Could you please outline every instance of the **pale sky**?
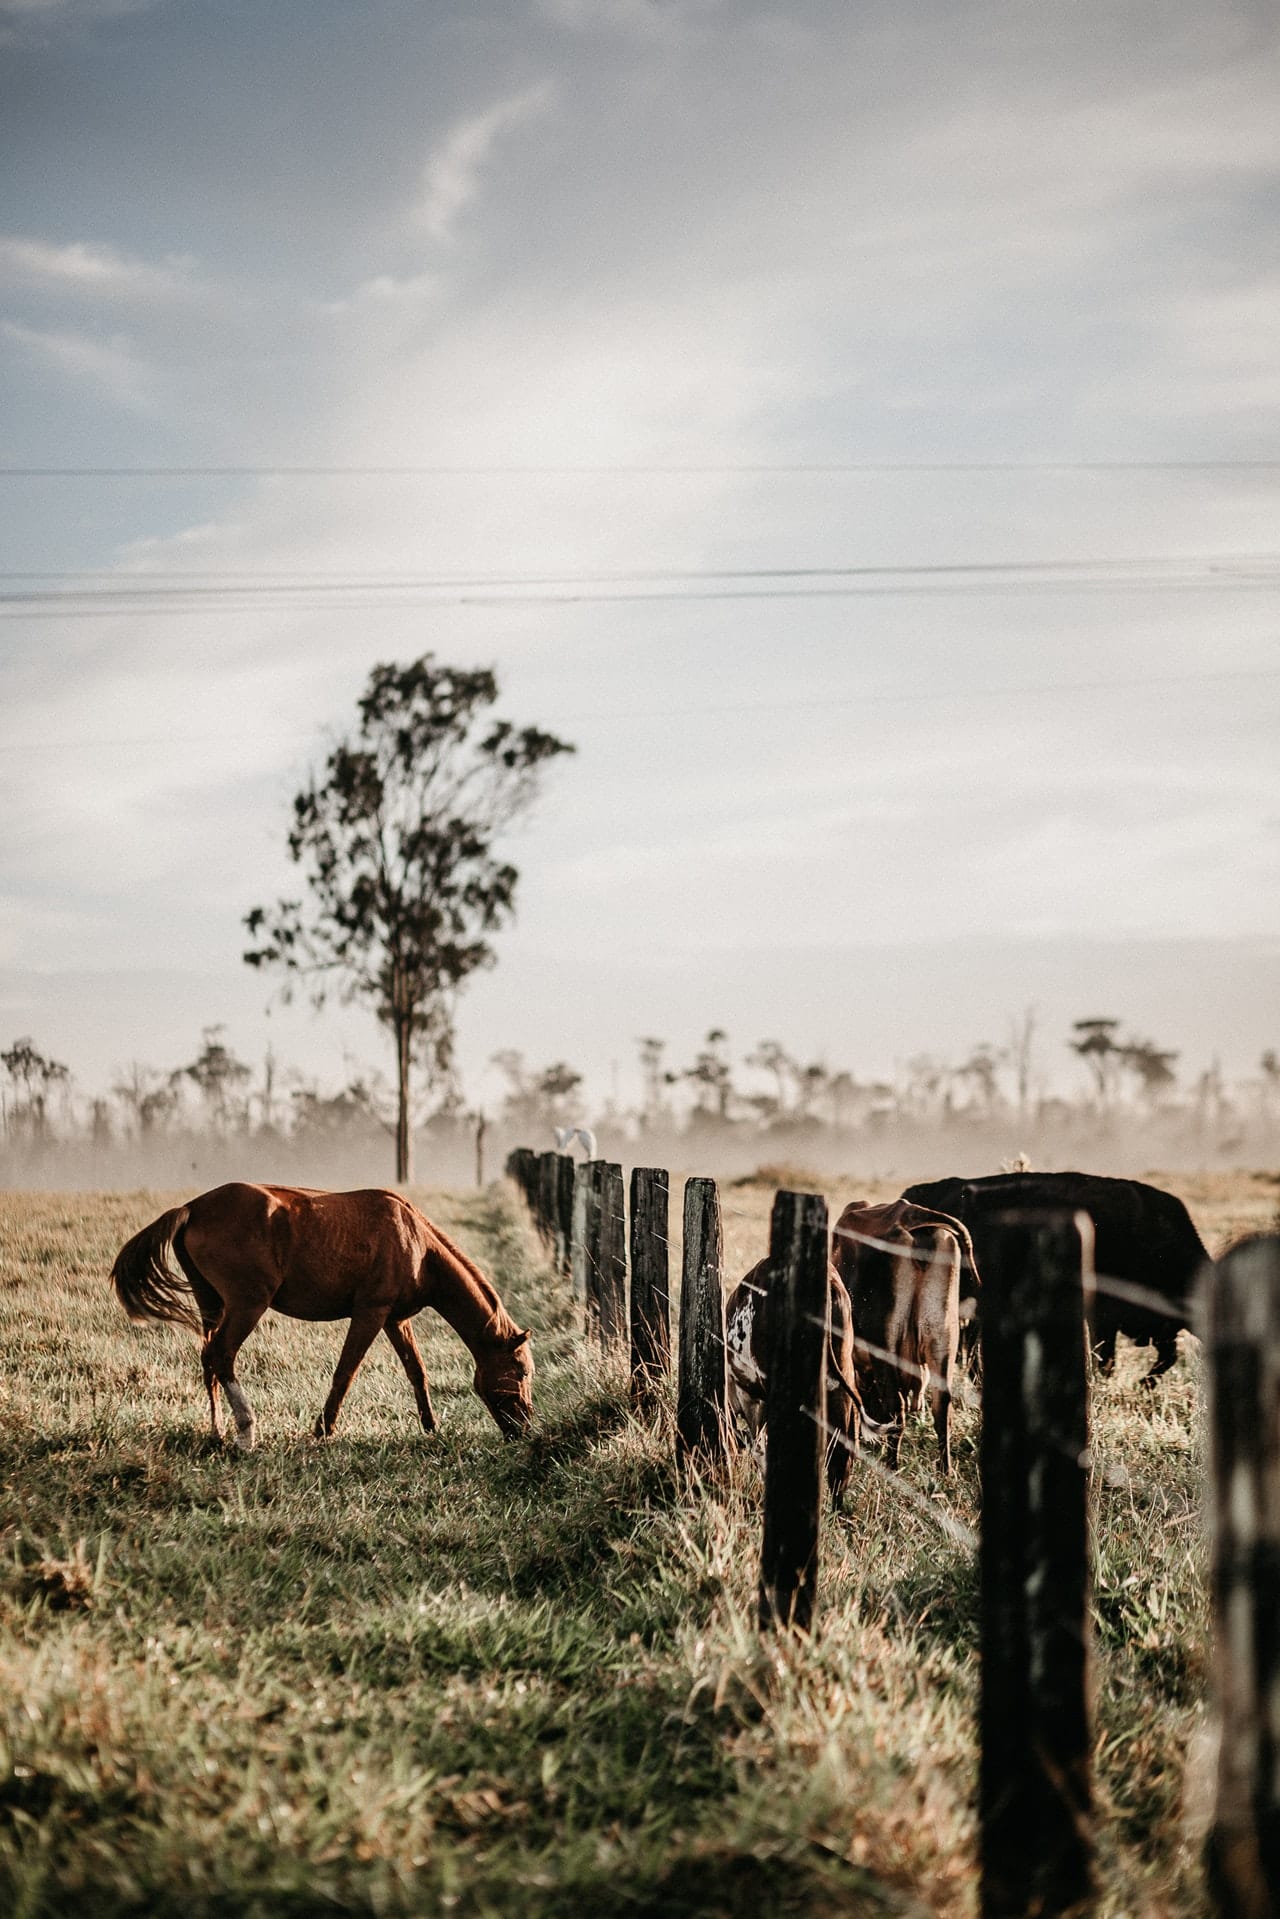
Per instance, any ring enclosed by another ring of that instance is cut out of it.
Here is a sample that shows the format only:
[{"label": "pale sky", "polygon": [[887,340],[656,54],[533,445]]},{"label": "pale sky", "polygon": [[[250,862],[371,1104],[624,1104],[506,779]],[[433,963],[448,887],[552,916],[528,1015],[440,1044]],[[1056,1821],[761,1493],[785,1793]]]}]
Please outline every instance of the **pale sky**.
[{"label": "pale sky", "polygon": [[631,1090],[636,1037],[667,1036],[678,1064],[717,1023],[742,1053],[766,1036],[869,1077],[924,1049],[959,1058],[1037,1003],[1045,1072],[1070,1084],[1066,1024],[1105,1011],[1201,1065],[1243,1072],[1280,1039],[1280,216],[1280,21],[1270,4],[771,5],[741,0],[506,0],[472,4],[0,0],[0,974],[0,1041],[28,1032],[93,1086],[129,1059],[175,1065],[216,1020],[248,1058],[264,1047],[336,1081],[347,1056],[386,1065],[384,1040],[367,1016],[264,1012],[271,988],[241,964],[243,913],[292,886],[284,845],[289,800],[351,713],[371,664],[421,653],[497,667],[505,712],[577,742],[509,850],[522,873],[517,921],[461,1006],[461,1063],[475,1097],[500,1046],[579,1065],[597,1093]]}]

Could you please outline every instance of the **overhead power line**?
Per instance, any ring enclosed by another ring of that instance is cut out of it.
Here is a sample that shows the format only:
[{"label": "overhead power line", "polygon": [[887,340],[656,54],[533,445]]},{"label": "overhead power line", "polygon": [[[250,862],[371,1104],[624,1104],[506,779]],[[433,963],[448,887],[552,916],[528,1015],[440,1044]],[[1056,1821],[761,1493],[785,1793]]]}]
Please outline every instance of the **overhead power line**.
[{"label": "overhead power line", "polygon": [[1280,472],[1280,458],[1211,458],[1207,459],[1142,459],[1058,460],[1030,459],[794,461],[723,463],[708,462],[530,463],[269,464],[67,465],[0,465],[0,479],[283,479],[521,477],[700,476],[1029,473]]},{"label": "overhead power line", "polygon": [[[1146,557],[740,569],[661,569],[578,575],[349,575],[193,575],[172,580],[87,574],[62,577],[106,580],[105,585],[13,587],[0,593],[0,619],[79,619],[117,616],[169,618],[260,610],[318,613],[450,605],[484,607],[661,602],[695,602],[1038,592],[1193,591],[1270,592],[1280,586],[1280,554]],[[36,579],[43,576],[17,574],[10,579]]]},{"label": "overhead power line", "polygon": [[968,576],[991,574],[1027,575],[1127,570],[1199,569],[1209,573],[1280,567],[1280,552],[1194,554],[1073,556],[1004,560],[710,567],[637,567],[590,573],[524,572],[497,573],[408,571],[364,573],[310,569],[161,569],[130,574],[113,567],[48,571],[9,570],[0,572],[3,581],[98,582],[71,590],[40,587],[0,592],[0,602],[117,595],[138,598],[248,592],[279,593],[304,589],[325,592],[491,588],[589,587],[627,583],[703,582]]}]

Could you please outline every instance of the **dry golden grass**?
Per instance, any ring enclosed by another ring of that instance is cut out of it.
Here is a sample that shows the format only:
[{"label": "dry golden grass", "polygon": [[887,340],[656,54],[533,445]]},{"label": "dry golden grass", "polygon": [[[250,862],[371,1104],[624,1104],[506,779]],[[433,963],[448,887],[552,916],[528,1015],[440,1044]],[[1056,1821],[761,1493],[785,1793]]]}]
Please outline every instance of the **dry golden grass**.
[{"label": "dry golden grass", "polygon": [[[582,1354],[571,1303],[545,1269],[509,1193],[418,1196],[484,1263],[537,1341],[538,1431],[504,1447],[469,1391],[468,1357],[440,1321],[419,1321],[444,1430],[425,1440],[394,1357],[375,1348],[328,1446],[307,1436],[340,1343],[339,1329],[268,1320],[246,1348],[241,1370],[260,1417],[260,1451],[246,1458],[210,1446],[193,1343],[125,1320],[105,1283],[113,1251],[166,1196],[0,1195],[0,1910],[23,1915],[367,1913],[690,1914],[882,1913],[914,1902],[944,1916],[973,1913],[977,1581],[972,1555],[937,1525],[938,1510],[976,1526],[976,1411],[959,1413],[954,1479],[938,1481],[928,1429],[907,1436],[902,1490],[860,1464],[845,1518],[825,1517],[820,1631],[811,1644],[761,1644],[754,1629],[760,1486],[750,1459],[695,1497],[674,1483],[668,1421],[633,1421],[621,1381]],[[1192,1914],[1204,1909],[1197,1849],[1205,1811],[1205,1652],[1198,1362],[1193,1342],[1172,1375],[1147,1395],[1133,1353],[1097,1391],[1096,1644],[1105,1913]],[[1175,1180],[1212,1248],[1275,1214],[1274,1179]],[[764,1250],[773,1184],[757,1181],[724,1189],[726,1272],[736,1277]],[[832,1205],[880,1189],[825,1182]]]}]

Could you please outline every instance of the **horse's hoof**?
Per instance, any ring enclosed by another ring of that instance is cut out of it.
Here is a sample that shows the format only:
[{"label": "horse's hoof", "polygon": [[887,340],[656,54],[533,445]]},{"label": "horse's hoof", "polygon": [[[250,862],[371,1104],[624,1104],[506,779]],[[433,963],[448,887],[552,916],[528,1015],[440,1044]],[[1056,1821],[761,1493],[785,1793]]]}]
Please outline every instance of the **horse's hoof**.
[{"label": "horse's hoof", "polygon": [[256,1425],[251,1423],[243,1428],[237,1427],[235,1435],[235,1443],[238,1450],[246,1453],[254,1450],[256,1442]]},{"label": "horse's hoof", "polygon": [[313,1437],[318,1440],[327,1440],[331,1435],[331,1428],[326,1426],[323,1414],[317,1417],[313,1427]]}]

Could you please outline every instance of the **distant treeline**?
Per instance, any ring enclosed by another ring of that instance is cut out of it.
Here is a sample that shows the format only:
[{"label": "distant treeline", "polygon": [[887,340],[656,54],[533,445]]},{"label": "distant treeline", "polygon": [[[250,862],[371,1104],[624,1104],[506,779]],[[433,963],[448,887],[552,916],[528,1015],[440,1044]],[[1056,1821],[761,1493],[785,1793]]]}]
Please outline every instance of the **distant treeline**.
[{"label": "distant treeline", "polygon": [[[1051,1090],[1038,1053],[1035,1016],[1030,1010],[1012,1023],[1004,1044],[981,1043],[956,1065],[922,1053],[908,1057],[891,1080],[865,1080],[821,1061],[804,1062],[772,1039],[736,1056],[723,1029],[713,1028],[689,1064],[671,1067],[665,1042],[653,1036],[637,1041],[641,1096],[632,1103],[587,1101],[582,1074],[563,1060],[537,1069],[513,1049],[493,1056],[504,1086],[486,1114],[467,1099],[454,1074],[430,1087],[424,1109],[413,1117],[425,1184],[490,1177],[512,1145],[550,1146],[556,1128],[588,1124],[610,1156],[739,1172],[770,1162],[882,1174],[938,1166],[988,1170],[1022,1153],[1038,1166],[1078,1161],[1124,1167],[1267,1164],[1280,1144],[1280,1058],[1265,1051],[1254,1075],[1229,1084],[1215,1063],[1181,1079],[1175,1053],[1124,1033],[1116,1019],[1096,1017],[1076,1021],[1063,1046],[1083,1070],[1074,1096]],[[83,1093],[68,1066],[26,1037],[0,1051],[0,1179],[10,1184],[185,1184],[235,1176],[382,1182],[389,1178],[395,1122],[394,1092],[374,1074],[354,1074],[338,1089],[325,1089],[268,1055],[256,1069],[234,1054],[221,1027],[208,1027],[189,1063],[164,1070],[132,1061],[103,1093]]]}]

